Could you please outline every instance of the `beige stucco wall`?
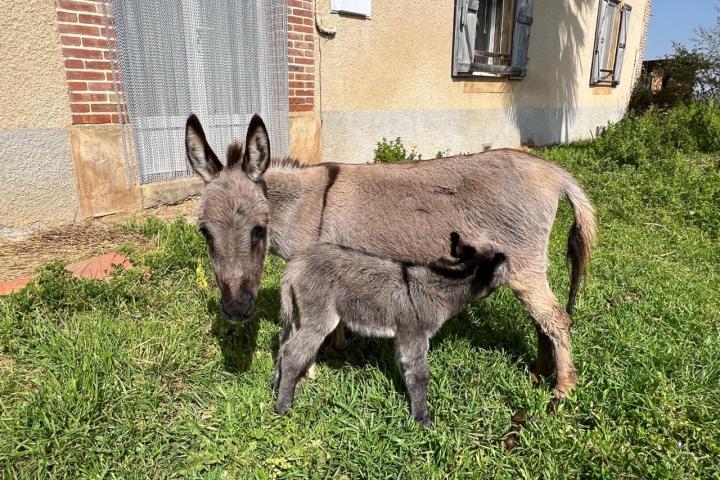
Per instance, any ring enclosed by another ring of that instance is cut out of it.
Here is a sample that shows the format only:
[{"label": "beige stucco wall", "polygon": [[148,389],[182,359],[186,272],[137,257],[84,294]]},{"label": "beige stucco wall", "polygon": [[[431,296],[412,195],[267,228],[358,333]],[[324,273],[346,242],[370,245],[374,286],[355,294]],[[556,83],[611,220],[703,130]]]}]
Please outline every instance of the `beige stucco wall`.
[{"label": "beige stucco wall", "polygon": [[61,47],[59,43],[54,1],[44,0],[0,0],[0,101],[0,189],[0,237],[21,236],[35,229],[60,224],[74,219],[78,209],[75,181],[66,129],[71,120]]},{"label": "beige stucco wall", "polygon": [[372,18],[368,20],[329,14],[329,0],[320,0],[318,10],[321,21],[334,27],[336,35],[320,37],[318,58],[319,102],[323,123],[323,161],[368,161],[376,142],[383,136],[390,138],[401,136],[406,143],[414,143],[427,156],[448,148],[452,153],[477,151],[489,143],[494,147],[516,146],[522,142],[548,143],[590,136],[596,127],[621,118],[630,94],[636,62],[640,62],[638,49],[643,28],[643,16],[648,0],[627,0],[633,7],[621,82],[617,88],[590,88],[589,81],[598,5],[597,0],[544,0],[535,2],[529,52],[528,75],[523,81],[480,78],[452,78],[451,71],[454,12],[454,0],[444,0],[428,3],[405,0],[376,0],[372,2]]}]

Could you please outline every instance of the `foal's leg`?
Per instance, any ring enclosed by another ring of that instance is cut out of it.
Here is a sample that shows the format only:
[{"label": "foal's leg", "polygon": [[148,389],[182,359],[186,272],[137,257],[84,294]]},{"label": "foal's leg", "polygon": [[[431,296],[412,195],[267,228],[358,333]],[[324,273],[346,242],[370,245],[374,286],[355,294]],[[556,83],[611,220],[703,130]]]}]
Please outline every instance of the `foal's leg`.
[{"label": "foal's leg", "polygon": [[511,279],[510,286],[525,305],[536,325],[539,343],[537,360],[533,373],[537,375],[545,375],[553,372],[552,365],[557,372],[557,379],[552,393],[556,400],[561,400],[568,395],[571,390],[577,383],[577,373],[574,366],[571,352],[570,317],[559,303],[550,289],[545,274],[534,274],[527,276]]},{"label": "foal's leg", "polygon": [[280,379],[278,391],[278,397],[275,407],[276,413],[285,414],[293,402],[295,386],[299,378],[313,361],[324,339],[338,324],[340,318],[333,312],[326,312],[319,315],[315,315],[302,318],[300,323],[301,327],[297,329],[290,339],[282,348],[280,368]]},{"label": "foal's leg", "polygon": [[396,339],[397,357],[410,399],[412,416],[418,422],[427,427],[432,425],[431,417],[427,409],[427,387],[430,376],[427,360],[427,354],[429,347],[429,338],[422,333],[408,333],[398,332]]},{"label": "foal's leg", "polygon": [[286,323],[280,333],[279,344],[275,365],[271,382],[271,388],[276,391],[278,390],[281,374],[281,365],[283,349],[292,337],[295,330],[293,323]]}]

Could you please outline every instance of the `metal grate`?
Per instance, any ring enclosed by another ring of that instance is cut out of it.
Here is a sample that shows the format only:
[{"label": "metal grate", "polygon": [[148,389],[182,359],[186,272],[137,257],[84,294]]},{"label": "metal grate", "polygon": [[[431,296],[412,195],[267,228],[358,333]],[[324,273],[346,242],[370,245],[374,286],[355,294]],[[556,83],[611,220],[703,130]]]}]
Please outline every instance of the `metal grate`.
[{"label": "metal grate", "polygon": [[189,112],[196,113],[203,124],[210,143],[223,158],[224,148],[233,140],[243,139],[251,116],[259,112],[267,124],[274,154],[288,154],[288,117],[287,2],[275,0],[236,1],[230,0],[105,0],[105,22],[114,28],[114,39],[110,29],[106,29],[114,68],[113,76],[121,122],[131,126],[123,129],[123,142],[131,183],[147,183],[192,175],[184,150],[184,125]]}]

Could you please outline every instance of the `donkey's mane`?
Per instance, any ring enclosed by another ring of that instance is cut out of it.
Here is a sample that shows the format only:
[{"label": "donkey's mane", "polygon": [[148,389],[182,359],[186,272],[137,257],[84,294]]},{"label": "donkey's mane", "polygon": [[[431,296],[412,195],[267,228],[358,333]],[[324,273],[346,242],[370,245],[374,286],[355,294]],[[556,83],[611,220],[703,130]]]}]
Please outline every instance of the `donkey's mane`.
[{"label": "donkey's mane", "polygon": [[283,156],[279,157],[272,157],[268,169],[304,169],[308,167],[308,165],[300,163],[298,160],[289,156]]},{"label": "donkey's mane", "polygon": [[[288,156],[281,156],[277,157],[271,157],[268,169],[303,169],[308,166],[304,164],[301,164],[298,160]],[[228,167],[242,162],[242,158],[245,152],[243,142],[235,141],[228,146],[226,157]]]}]

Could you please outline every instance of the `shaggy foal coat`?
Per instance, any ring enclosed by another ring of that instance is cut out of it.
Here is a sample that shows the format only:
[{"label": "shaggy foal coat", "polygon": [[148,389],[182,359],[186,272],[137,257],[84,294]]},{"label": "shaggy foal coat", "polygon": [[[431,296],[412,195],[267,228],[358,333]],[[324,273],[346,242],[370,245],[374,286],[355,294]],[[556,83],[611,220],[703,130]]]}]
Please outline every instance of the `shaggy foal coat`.
[{"label": "shaggy foal coat", "polygon": [[[353,331],[364,336],[395,338],[397,364],[403,375],[410,399],[413,418],[427,427],[432,423],[427,409],[426,392],[429,375],[427,360],[429,340],[448,318],[459,312],[470,300],[486,296],[506,281],[505,255],[487,247],[477,249],[462,242],[454,231],[451,236],[451,259],[443,258],[429,264],[410,264],[384,258],[344,246],[326,243],[316,245],[295,256],[288,264],[282,283],[282,315],[283,327],[273,383],[278,392],[276,411],[284,415],[292,404],[295,386],[299,378],[313,361],[323,340],[341,322]],[[300,317],[295,320],[293,298],[297,305]]]}]

